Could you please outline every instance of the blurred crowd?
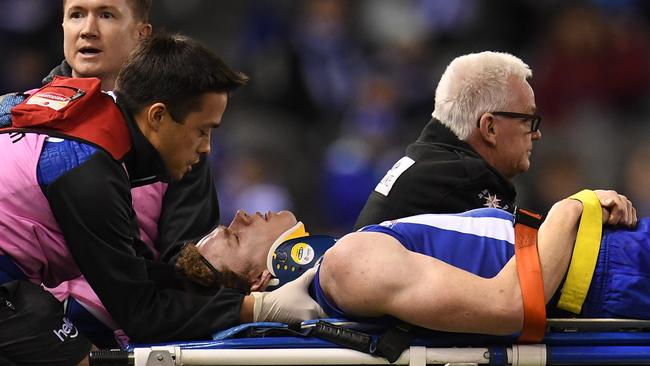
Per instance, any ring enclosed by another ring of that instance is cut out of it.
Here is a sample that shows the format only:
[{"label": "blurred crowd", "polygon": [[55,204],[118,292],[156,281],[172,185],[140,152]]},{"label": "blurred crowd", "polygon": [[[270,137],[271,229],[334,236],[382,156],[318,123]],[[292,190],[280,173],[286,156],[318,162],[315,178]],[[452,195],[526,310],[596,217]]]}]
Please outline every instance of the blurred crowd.
[{"label": "blurred crowd", "polygon": [[[582,188],[615,188],[633,199],[642,215],[650,215],[650,143],[650,68],[650,2],[643,0],[600,0],[582,1],[548,0],[244,0],[232,1],[194,0],[155,0],[151,21],[156,29],[189,34],[213,48],[229,65],[251,76],[251,83],[232,97],[221,128],[214,134],[212,157],[224,223],[228,222],[238,208],[254,211],[291,209],[307,224],[309,232],[349,232],[369,193],[430,118],[436,84],[449,61],[462,54],[489,50],[513,53],[531,65],[538,109],[543,118],[541,141],[534,146],[531,170],[516,179],[519,205],[545,212],[551,203]],[[51,68],[62,61],[61,2],[52,0],[0,0],[0,93],[35,88]]]}]

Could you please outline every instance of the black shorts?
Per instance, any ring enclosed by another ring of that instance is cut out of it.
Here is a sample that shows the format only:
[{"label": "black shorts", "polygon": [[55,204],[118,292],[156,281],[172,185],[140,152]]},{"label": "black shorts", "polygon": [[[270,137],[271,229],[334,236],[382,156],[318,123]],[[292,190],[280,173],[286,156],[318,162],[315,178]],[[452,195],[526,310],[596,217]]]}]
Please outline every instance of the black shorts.
[{"label": "black shorts", "polygon": [[90,342],[63,316],[63,305],[49,293],[40,286],[28,281],[13,281],[0,285],[0,365],[75,365],[88,355],[91,347]]}]

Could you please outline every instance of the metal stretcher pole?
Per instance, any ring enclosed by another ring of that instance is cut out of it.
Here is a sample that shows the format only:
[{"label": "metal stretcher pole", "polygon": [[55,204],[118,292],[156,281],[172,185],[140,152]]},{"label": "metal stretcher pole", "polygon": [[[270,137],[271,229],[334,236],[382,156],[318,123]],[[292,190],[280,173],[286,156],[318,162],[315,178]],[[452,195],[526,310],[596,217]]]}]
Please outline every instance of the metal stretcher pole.
[{"label": "metal stretcher pole", "polygon": [[[384,358],[374,356],[353,350],[337,348],[305,349],[181,349],[177,347],[168,347],[165,353],[160,351],[165,347],[159,347],[154,350],[147,348],[138,348],[134,349],[135,361],[134,366],[142,366],[165,365],[165,358],[170,357],[173,361],[172,365],[335,365],[351,365],[355,364],[376,365],[382,365],[391,364]],[[443,364],[447,363],[456,364],[489,364],[489,350],[485,348],[436,348],[412,347],[404,352],[394,364],[401,365],[425,366],[427,364]],[[150,353],[157,350],[159,357],[150,357]],[[421,361],[414,364],[410,362],[413,351],[414,360]]]},{"label": "metal stretcher pole", "polygon": [[[650,346],[567,346],[515,345],[511,347],[483,348],[435,348],[413,347],[405,351],[394,364],[399,365],[422,366],[426,364],[475,365],[481,364],[523,366],[552,365],[605,365],[628,364],[650,364]],[[149,366],[206,365],[338,365],[349,364],[384,365],[389,363],[386,359],[347,349],[334,348],[290,349],[184,349],[180,347],[165,346],[136,348],[129,358],[91,361],[91,365],[118,366],[118,365]]]}]

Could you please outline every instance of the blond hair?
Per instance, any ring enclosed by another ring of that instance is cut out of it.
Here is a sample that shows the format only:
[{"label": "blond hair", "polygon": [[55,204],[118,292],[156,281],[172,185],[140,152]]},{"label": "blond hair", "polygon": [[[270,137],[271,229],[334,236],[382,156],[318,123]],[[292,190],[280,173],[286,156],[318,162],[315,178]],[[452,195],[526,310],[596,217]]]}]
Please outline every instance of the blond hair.
[{"label": "blond hair", "polygon": [[466,139],[483,113],[500,110],[507,108],[512,94],[509,84],[509,79],[514,78],[524,81],[532,76],[532,71],[522,60],[508,53],[486,51],[479,53],[468,54],[456,58],[448,65],[440,80],[435,93],[435,109],[431,115],[449,128],[462,140]]}]

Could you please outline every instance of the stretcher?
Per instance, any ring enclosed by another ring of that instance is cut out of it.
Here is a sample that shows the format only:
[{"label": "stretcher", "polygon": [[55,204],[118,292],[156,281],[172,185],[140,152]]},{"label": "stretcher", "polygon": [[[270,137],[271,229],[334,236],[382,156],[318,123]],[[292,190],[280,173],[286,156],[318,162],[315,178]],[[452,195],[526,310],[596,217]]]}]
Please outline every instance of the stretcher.
[{"label": "stretcher", "polygon": [[[524,325],[522,333],[509,336],[494,336],[430,331],[419,329],[400,329],[399,323],[387,326],[354,323],[343,320],[332,320],[305,322],[297,327],[276,323],[262,323],[246,324],[215,334],[211,341],[151,345],[134,345],[125,350],[95,352],[90,356],[91,365],[173,366],[178,365],[371,365],[390,364],[419,366],[430,365],[453,365],[457,366],[484,365],[540,366],[545,365],[615,365],[650,364],[650,320],[608,319],[546,318],[544,292],[536,249],[537,231],[541,218],[538,214],[518,210],[515,226],[517,263],[528,263],[517,267],[524,305]],[[293,268],[315,263],[325,248],[329,248],[335,240],[327,237],[307,237],[303,226],[299,224],[276,240],[269,253],[268,266],[270,272],[283,283],[292,280]],[[577,242],[559,303],[568,304],[569,308],[557,306],[579,315],[589,288],[599,252],[601,235],[580,235],[583,224],[581,220]],[[576,197],[582,201],[586,211],[600,212],[600,205],[595,195],[588,193],[591,203],[584,197]],[[596,218],[587,221],[600,229],[602,220]],[[594,233],[593,226],[586,229],[587,234]],[[637,302],[638,306],[647,306],[647,302]],[[534,322],[526,322],[532,317],[536,318]],[[537,343],[523,343],[532,339]],[[572,295],[570,299],[565,299],[566,294]]]},{"label": "stretcher", "polygon": [[[409,346],[391,363],[385,358],[344,347],[318,337],[304,336],[315,323],[306,321],[298,330],[276,323],[256,323],[243,325],[215,334],[214,340],[152,345],[133,345],[124,350],[102,350],[91,353],[90,364],[95,366],[104,365],[163,366],[190,365],[378,365],[385,364],[408,365],[453,365],[457,366],[484,365],[610,365],[650,364],[650,321],[626,319],[548,319],[548,327],[543,340],[538,344],[516,344],[517,336],[494,336],[426,331],[424,338],[419,335],[412,339]],[[338,326],[355,329],[368,334],[376,333],[377,326],[327,319]]]}]

